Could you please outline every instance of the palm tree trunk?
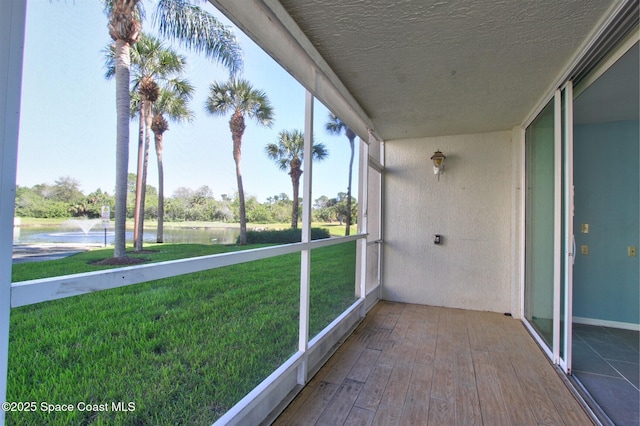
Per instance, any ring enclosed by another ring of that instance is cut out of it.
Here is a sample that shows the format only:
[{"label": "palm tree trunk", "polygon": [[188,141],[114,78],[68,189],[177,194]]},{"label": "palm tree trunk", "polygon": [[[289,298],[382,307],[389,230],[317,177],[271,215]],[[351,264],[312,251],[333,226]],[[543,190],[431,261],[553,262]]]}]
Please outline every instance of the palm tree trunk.
[{"label": "palm tree trunk", "polygon": [[351,193],[352,181],[352,172],[354,157],[354,138],[349,138],[349,141],[351,150],[349,168],[348,178],[347,197],[347,204],[346,225],[345,236],[349,236],[350,234],[351,217],[352,201]]},{"label": "palm tree trunk", "polygon": [[136,242],[136,251],[140,251],[143,250],[143,238],[144,216],[146,192],[147,173],[151,133],[151,126],[152,114],[151,116],[152,105],[150,101],[143,101],[145,114],[144,112],[145,133],[144,154],[143,159],[141,193],[140,204],[139,230]]},{"label": "palm tree trunk", "polygon": [[135,250],[139,250],[142,248],[138,248],[138,235],[140,231],[140,223],[142,194],[142,175],[144,152],[144,120],[145,102],[140,102],[139,123],[138,150],[137,172],[136,179],[136,195],[135,200],[134,221],[133,238]]},{"label": "palm tree trunk", "polygon": [[163,232],[164,210],[164,206],[163,161],[162,155],[163,153],[163,133],[155,133],[154,131],[157,161],[158,167],[158,177],[159,181],[158,186],[158,206],[157,229],[157,243],[163,243]]},{"label": "palm tree trunk", "polygon": [[293,197],[292,214],[291,229],[297,229],[298,225],[299,209],[299,205],[298,201],[299,195],[299,186],[300,176],[302,175],[302,171],[300,168],[300,162],[298,159],[297,164],[292,161],[290,174],[292,182],[293,190]]},{"label": "palm tree trunk", "polygon": [[246,211],[241,169],[240,167],[241,157],[241,150],[242,138],[245,128],[246,128],[242,111],[237,110],[233,115],[230,121],[230,129],[232,134],[233,144],[233,156],[236,166],[236,171],[238,190],[239,204],[240,236],[239,245],[247,245]]},{"label": "palm tree trunk", "polygon": [[247,245],[247,236],[246,213],[245,200],[242,180],[242,176],[240,168],[240,163],[239,158],[236,162],[236,170],[238,190],[239,203],[240,229],[240,238],[239,245]]},{"label": "palm tree trunk", "polygon": [[115,226],[114,257],[126,257],[126,232],[127,190],[129,142],[130,98],[129,86],[130,82],[130,44],[126,41],[119,38],[116,42],[115,64],[117,127],[116,164],[115,213]]}]

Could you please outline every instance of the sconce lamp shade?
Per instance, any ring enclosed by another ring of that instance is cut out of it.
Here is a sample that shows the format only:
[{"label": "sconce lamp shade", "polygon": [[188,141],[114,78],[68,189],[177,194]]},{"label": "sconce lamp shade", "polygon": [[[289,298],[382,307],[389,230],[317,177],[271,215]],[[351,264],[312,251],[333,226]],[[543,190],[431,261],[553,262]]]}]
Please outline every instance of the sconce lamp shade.
[{"label": "sconce lamp shade", "polygon": [[437,150],[430,159],[433,161],[434,169],[434,174],[438,175],[438,179],[439,179],[439,175],[443,172],[444,168],[444,161],[447,157],[439,150]]},{"label": "sconce lamp shade", "polygon": [[446,156],[439,150],[437,150],[430,159],[433,161],[435,167],[440,167],[443,163],[446,158]]}]

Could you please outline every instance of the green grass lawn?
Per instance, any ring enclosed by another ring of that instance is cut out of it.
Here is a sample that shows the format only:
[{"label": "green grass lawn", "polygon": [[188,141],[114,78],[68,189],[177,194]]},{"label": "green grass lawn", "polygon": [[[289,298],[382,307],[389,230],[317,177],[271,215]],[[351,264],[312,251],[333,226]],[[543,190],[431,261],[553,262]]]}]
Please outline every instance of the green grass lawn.
[{"label": "green grass lawn", "polygon": [[[297,350],[299,299],[300,255],[296,253],[258,261],[13,309],[11,313],[7,401],[36,401],[39,407],[36,412],[7,412],[7,425],[123,424],[184,425],[211,424]],[[355,242],[312,250],[311,336],[315,335],[354,301]],[[14,265],[13,282],[49,276],[97,270],[90,262],[111,256],[112,250],[95,250],[59,260]],[[148,245],[154,253],[139,255],[153,262],[225,252],[239,248],[219,245],[185,245]],[[40,408],[43,402],[53,404],[72,404],[74,411],[46,413]],[[106,404],[106,411],[78,411],[79,403]],[[135,411],[115,412],[111,403],[135,403]]]}]

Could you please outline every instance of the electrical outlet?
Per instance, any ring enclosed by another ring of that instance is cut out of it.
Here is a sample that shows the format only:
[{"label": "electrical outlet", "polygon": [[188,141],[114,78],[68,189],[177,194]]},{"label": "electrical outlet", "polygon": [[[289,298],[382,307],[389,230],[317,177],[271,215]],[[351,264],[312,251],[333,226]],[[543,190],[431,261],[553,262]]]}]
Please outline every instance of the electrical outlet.
[{"label": "electrical outlet", "polygon": [[584,233],[589,233],[589,224],[581,224],[581,232]]},{"label": "electrical outlet", "polygon": [[581,245],[580,251],[581,249],[581,254],[585,255],[589,254],[589,246],[587,245]]},{"label": "electrical outlet", "polygon": [[628,256],[633,257],[637,256],[637,250],[636,246],[629,246],[628,249]]}]

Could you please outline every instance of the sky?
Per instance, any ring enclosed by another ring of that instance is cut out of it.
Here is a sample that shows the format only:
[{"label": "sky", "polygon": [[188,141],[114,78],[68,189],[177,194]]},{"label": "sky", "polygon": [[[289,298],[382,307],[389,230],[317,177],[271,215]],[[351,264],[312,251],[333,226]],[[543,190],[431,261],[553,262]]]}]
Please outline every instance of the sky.
[{"label": "sky", "polygon": [[[32,0],[28,2],[24,58],[17,177],[17,185],[30,187],[41,183],[52,184],[61,177],[71,177],[80,183],[80,190],[87,194],[98,189],[114,194],[115,184],[115,157],[116,139],[115,80],[106,80],[103,49],[111,42],[107,28],[107,19],[98,0]],[[218,200],[221,194],[234,194],[237,189],[228,116],[211,116],[203,110],[209,86],[212,81],[225,81],[229,75],[223,66],[176,45],[171,46],[187,58],[187,77],[197,89],[190,105],[196,116],[194,122],[182,124],[170,123],[170,130],[165,133],[163,155],[165,196],[170,196],[177,188],[186,187],[194,190],[206,184]],[[275,143],[281,130],[304,130],[304,88],[209,3],[202,3],[204,7],[224,23],[232,27],[244,52],[244,70],[241,77],[249,80],[255,88],[265,91],[275,110],[274,126],[265,128],[249,120],[243,139],[241,168],[245,193],[264,203],[268,197],[282,193],[292,195],[291,180],[287,173],[280,170],[266,155],[263,148],[269,143]],[[314,163],[312,197],[335,197],[338,192],[346,192],[350,152],[347,137],[330,135],[323,129],[330,112],[316,99],[314,111],[314,139],[316,143],[324,143],[330,154],[324,161]],[[129,173],[136,173],[137,155],[137,119],[130,123]],[[158,187],[157,165],[152,138],[147,183]],[[153,4],[145,2],[146,17],[142,30],[155,34],[152,24]],[[353,196],[357,195],[358,150],[356,145],[354,167]]]}]

